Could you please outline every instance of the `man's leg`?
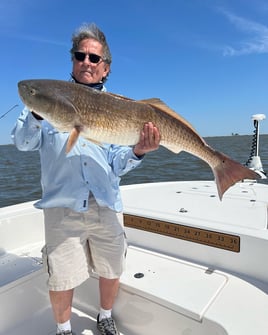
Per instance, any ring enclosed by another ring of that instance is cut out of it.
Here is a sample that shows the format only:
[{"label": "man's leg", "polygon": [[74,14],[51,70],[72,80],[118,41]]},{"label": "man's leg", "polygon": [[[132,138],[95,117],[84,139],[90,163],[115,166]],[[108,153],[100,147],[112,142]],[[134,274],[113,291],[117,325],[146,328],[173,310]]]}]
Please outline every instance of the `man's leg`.
[{"label": "man's leg", "polygon": [[74,290],[72,288],[71,290],[61,291],[49,291],[49,294],[52,307],[55,320],[58,323],[63,323],[71,319],[71,313],[73,294]]},{"label": "man's leg", "polygon": [[97,318],[97,326],[101,334],[104,335],[110,334],[111,335],[119,335],[114,321],[111,315],[113,305],[118,292],[119,284],[119,279],[108,279],[101,277],[99,278],[100,298],[100,304],[101,306],[100,313]]},{"label": "man's leg", "polygon": [[100,276],[99,280],[100,296],[100,304],[102,309],[108,310],[112,309],[114,302],[118,292],[119,284],[119,279],[108,279],[101,277]]}]

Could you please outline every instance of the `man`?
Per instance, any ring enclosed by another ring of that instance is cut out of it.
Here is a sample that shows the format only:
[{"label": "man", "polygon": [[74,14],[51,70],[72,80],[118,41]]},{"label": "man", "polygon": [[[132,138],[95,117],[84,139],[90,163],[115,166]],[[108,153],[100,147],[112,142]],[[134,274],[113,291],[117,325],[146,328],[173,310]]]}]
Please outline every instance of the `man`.
[{"label": "man", "polygon": [[[19,150],[39,150],[41,163],[42,199],[34,205],[44,210],[45,234],[45,245],[42,251],[45,265],[49,276],[48,283],[49,293],[57,330],[56,335],[73,335],[70,322],[73,293],[75,288],[88,278],[93,269],[99,276],[100,304],[100,311],[97,317],[97,326],[101,334],[112,335],[119,334],[112,316],[112,307],[118,291],[119,279],[124,267],[126,244],[123,224],[122,205],[119,187],[120,176],[139,165],[144,154],[157,149],[160,141],[160,135],[157,129],[152,123],[148,122],[141,131],[139,142],[132,148],[128,147],[104,144],[99,146],[80,137],[70,153],[66,155],[64,150],[68,139],[69,133],[60,133],[47,122],[25,108],[19,118],[12,132],[12,136],[15,144]],[[105,90],[103,85],[110,73],[111,55],[105,36],[94,24],[84,24],[73,34],[71,54],[73,63],[72,80],[77,83],[87,85],[96,89]]]}]

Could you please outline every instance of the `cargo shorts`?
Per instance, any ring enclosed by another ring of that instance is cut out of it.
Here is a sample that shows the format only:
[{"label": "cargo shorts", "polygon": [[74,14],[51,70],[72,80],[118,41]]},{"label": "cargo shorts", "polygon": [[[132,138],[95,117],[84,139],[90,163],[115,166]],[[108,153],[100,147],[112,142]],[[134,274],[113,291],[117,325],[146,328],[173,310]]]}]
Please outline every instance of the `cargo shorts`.
[{"label": "cargo shorts", "polygon": [[109,279],[114,279],[120,277],[125,267],[125,259],[127,246],[123,223],[123,214],[115,212],[107,207],[100,207],[96,202],[92,195],[89,200],[89,210],[86,212],[75,212],[68,208],[54,208],[44,209],[45,233],[45,245],[42,250],[44,266],[48,274],[48,289],[54,291],[60,291],[72,289],[78,286],[87,279],[94,272],[100,276]]}]

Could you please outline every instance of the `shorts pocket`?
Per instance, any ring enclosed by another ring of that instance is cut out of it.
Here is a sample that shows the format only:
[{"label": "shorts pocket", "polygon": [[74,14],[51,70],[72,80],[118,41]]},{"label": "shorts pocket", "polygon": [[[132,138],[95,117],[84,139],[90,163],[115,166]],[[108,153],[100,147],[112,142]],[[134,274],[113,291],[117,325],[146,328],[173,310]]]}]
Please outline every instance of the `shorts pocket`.
[{"label": "shorts pocket", "polygon": [[47,247],[46,245],[41,249],[43,264],[44,269],[50,276],[50,269],[48,257]]}]

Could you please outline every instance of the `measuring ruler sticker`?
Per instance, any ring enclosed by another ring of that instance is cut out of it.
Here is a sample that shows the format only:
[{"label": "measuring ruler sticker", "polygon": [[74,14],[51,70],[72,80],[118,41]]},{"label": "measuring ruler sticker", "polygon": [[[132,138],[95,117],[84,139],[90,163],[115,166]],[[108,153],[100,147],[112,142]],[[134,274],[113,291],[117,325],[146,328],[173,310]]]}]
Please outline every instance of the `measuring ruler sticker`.
[{"label": "measuring ruler sticker", "polygon": [[236,235],[228,234],[220,232],[214,231],[178,224],[171,223],[164,221],[158,220],[137,216],[126,214],[124,214],[124,223],[125,227],[133,228],[147,231],[160,234],[171,237],[176,238],[207,245],[208,246],[224,249],[230,251],[236,252],[240,252],[240,237]]}]

